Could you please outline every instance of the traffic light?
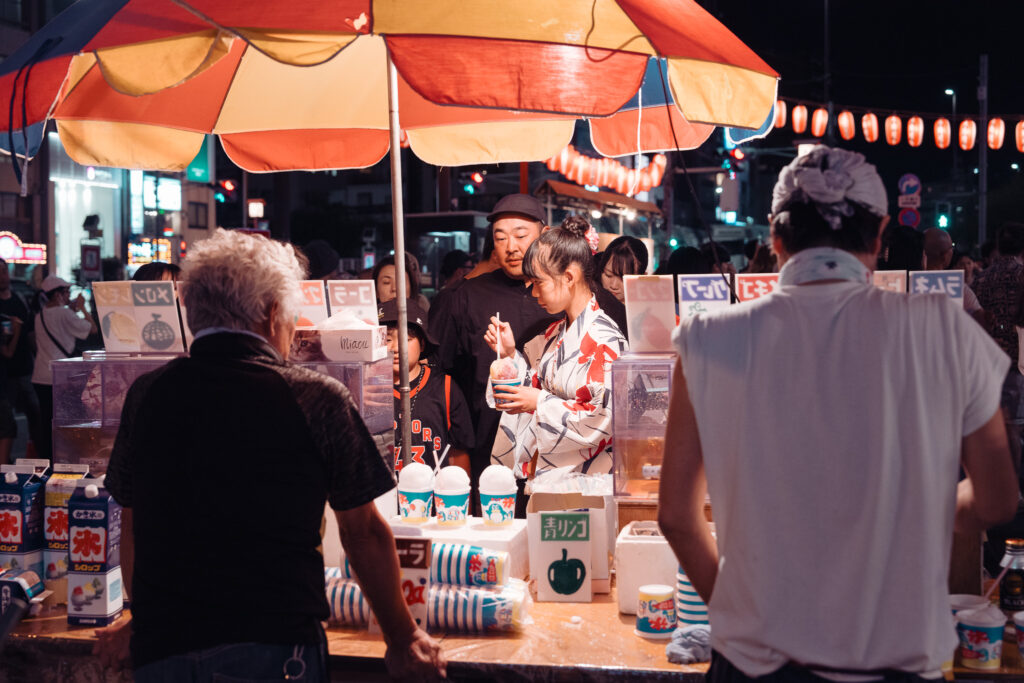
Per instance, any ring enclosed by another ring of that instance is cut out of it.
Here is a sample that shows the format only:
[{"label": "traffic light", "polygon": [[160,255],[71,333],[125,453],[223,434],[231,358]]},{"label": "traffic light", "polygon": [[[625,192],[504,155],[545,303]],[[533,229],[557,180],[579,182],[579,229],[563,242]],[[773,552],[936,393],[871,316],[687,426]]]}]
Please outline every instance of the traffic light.
[{"label": "traffic light", "polygon": [[486,173],[486,171],[481,171],[476,171],[461,173],[459,177],[462,184],[462,189],[466,194],[471,195],[483,191]]},{"label": "traffic light", "polygon": [[237,200],[237,182],[231,179],[224,179],[219,181],[215,187],[214,196],[216,202],[221,203],[233,202]]},{"label": "traffic light", "polygon": [[936,202],[936,227],[946,230],[950,229],[951,221],[951,204],[948,202]]}]

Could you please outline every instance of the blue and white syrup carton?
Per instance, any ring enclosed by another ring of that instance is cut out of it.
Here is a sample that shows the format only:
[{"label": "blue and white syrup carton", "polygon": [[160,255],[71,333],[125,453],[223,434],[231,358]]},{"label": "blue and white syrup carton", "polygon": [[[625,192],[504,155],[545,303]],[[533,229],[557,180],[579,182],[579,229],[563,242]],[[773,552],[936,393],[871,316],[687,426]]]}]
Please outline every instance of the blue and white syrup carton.
[{"label": "blue and white syrup carton", "polygon": [[67,604],[67,575],[69,567],[69,543],[68,502],[78,483],[88,474],[89,464],[59,463],[53,465],[53,472],[45,484],[44,503],[44,547],[43,554],[44,574],[42,578],[47,588],[55,592],[58,604]]},{"label": "blue and white syrup carton", "polygon": [[68,622],[72,625],[105,626],[114,621],[123,610],[123,584],[120,564],[121,522],[122,508],[103,486],[103,479],[80,479],[68,503],[69,525]]},{"label": "blue and white syrup carton", "polygon": [[32,465],[7,465],[0,466],[0,569],[29,570],[41,577],[43,573],[43,481],[35,474]]}]

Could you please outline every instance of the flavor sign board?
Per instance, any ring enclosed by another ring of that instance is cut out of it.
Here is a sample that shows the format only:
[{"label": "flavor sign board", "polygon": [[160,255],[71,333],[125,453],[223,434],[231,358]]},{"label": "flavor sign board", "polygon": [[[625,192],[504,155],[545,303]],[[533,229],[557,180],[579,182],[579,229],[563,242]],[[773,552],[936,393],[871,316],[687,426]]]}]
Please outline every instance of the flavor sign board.
[{"label": "flavor sign board", "polygon": [[907,289],[907,271],[874,271],[872,275],[872,281],[875,286],[881,289],[901,293],[906,293]]},{"label": "flavor sign board", "polygon": [[[533,521],[535,528],[530,535],[531,545],[530,553],[531,565],[537,566],[540,572],[536,574],[538,601],[573,602],[588,602],[592,600],[592,561],[590,513],[585,511],[538,512]],[[534,549],[537,555],[534,562]],[[538,538],[534,541],[534,532]]]},{"label": "flavor sign board", "polygon": [[673,276],[624,275],[625,304],[628,328],[630,333],[630,350],[637,352],[672,352],[671,331],[675,324],[675,298]]},{"label": "flavor sign board", "polygon": [[173,282],[116,282],[94,282],[93,288],[105,349],[109,351],[132,352],[184,352],[182,329],[178,316],[178,303]]},{"label": "flavor sign board", "polygon": [[708,275],[679,275],[677,283],[678,287],[679,312],[680,318],[689,318],[698,314],[722,309],[730,306],[731,275],[710,274]]},{"label": "flavor sign board", "polygon": [[373,280],[333,280],[327,282],[327,287],[330,315],[334,316],[343,311],[349,311],[358,319],[376,326],[378,320],[377,315],[377,301],[375,291],[375,284]]},{"label": "flavor sign board", "polygon": [[302,327],[310,327],[324,321],[328,316],[327,298],[324,281],[320,280],[301,281],[302,300],[297,326]]},{"label": "flavor sign board", "polygon": [[752,274],[742,273],[736,275],[736,289],[737,297],[740,302],[750,301],[769,294],[777,289],[779,275],[777,273]]},{"label": "flavor sign board", "polygon": [[909,271],[909,291],[914,294],[927,293],[940,293],[945,294],[962,303],[964,296],[964,272],[959,270],[948,270],[944,271]]}]

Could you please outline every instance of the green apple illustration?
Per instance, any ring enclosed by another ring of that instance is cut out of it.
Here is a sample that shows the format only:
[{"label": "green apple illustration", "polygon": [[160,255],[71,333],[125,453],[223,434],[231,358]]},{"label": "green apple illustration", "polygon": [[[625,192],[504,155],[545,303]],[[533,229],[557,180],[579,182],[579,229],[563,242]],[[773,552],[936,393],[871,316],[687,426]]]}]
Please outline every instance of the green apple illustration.
[{"label": "green apple illustration", "polygon": [[568,550],[562,548],[562,559],[554,561],[548,568],[548,580],[550,585],[555,592],[565,595],[572,595],[580,589],[586,576],[585,564],[578,559],[567,559]]}]

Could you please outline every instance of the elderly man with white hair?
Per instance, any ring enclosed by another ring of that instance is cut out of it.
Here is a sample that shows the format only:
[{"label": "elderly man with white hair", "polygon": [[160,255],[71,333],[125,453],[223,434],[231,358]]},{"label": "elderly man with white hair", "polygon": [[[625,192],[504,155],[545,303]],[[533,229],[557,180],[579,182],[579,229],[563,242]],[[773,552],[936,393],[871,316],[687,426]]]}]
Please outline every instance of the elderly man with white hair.
[{"label": "elderly man with white hair", "polygon": [[336,512],[343,545],[388,643],[386,662],[392,675],[409,681],[444,677],[446,665],[438,644],[414,624],[403,598],[393,536],[372,501],[395,484],[344,386],[330,378],[286,363],[297,316],[302,268],[291,245],[220,229],[211,238],[194,246],[185,265],[181,290],[189,324],[196,336],[189,354],[137,379],[127,395],[105,485],[125,509],[126,528],[122,559],[130,578],[132,618],[102,632],[97,651],[107,661],[120,659],[128,630],[136,681],[297,680],[328,681],[326,642],[321,623],[328,616],[319,530],[326,500]]},{"label": "elderly man with white hair", "polygon": [[[879,235],[887,220],[887,199],[879,176],[860,154],[818,146],[783,169],[773,194],[771,243],[782,267],[777,291],[763,298],[683,321],[675,336],[679,359],[674,375],[662,473],[659,522],[691,582],[709,605],[712,657],[708,681],[788,680],[907,681],[936,677],[957,646],[946,586],[953,530],[980,530],[1013,516],[1018,497],[999,407],[1000,389],[1010,360],[954,302],[944,295],[905,295],[872,287],[870,270],[879,252]],[[703,516],[705,489],[709,492],[718,536],[713,539]],[[967,477],[957,483],[961,465]]]}]

